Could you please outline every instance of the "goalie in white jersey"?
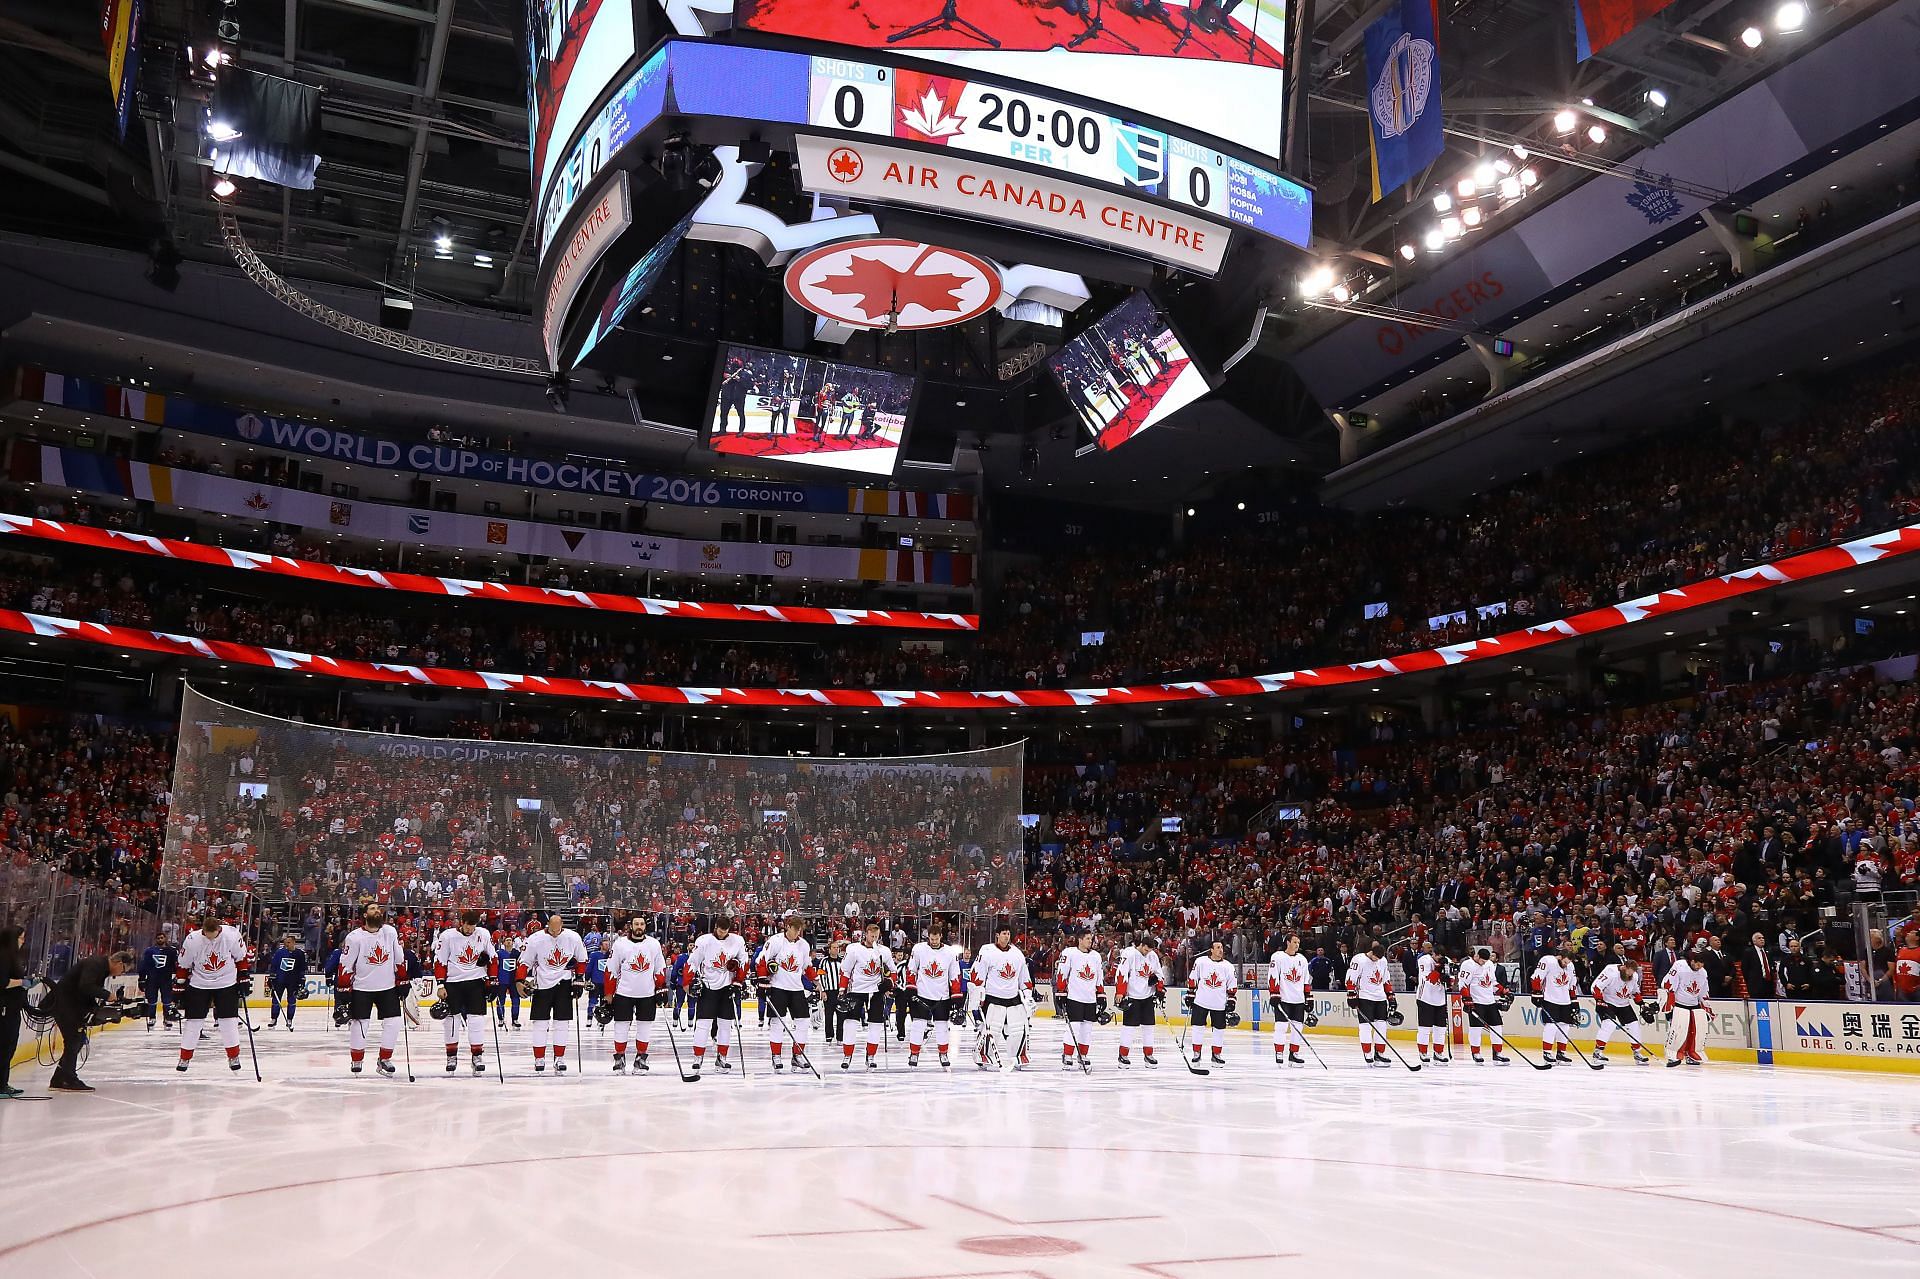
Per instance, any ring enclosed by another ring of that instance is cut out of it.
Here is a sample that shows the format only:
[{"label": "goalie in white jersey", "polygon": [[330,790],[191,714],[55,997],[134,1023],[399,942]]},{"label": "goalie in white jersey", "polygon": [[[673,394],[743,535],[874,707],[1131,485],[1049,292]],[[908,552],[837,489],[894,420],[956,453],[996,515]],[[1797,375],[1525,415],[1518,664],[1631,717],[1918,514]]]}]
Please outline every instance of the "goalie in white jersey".
[{"label": "goalie in white jersey", "polygon": [[585,980],[588,963],[588,954],[579,934],[567,926],[559,913],[550,914],[545,928],[532,934],[522,943],[518,971],[520,984],[531,987],[530,1025],[536,1073],[545,1073],[547,1047],[552,1046],[556,1074],[567,1073],[566,1055],[574,1025],[574,1003],[579,983]]},{"label": "goalie in white jersey", "polygon": [[791,915],[784,920],[782,932],[766,939],[756,963],[756,975],[766,983],[759,998],[773,1016],[769,1024],[770,1055],[775,1072],[784,1070],[783,1051],[789,1035],[793,1043],[792,1060],[796,1071],[808,1068],[807,1047],[811,1023],[811,1000],[817,977],[810,943],[803,936],[803,920]]},{"label": "goalie in white jersey", "polygon": [[904,974],[909,986],[909,1007],[908,1066],[916,1067],[930,1023],[937,1045],[939,1063],[942,1069],[950,1068],[950,1038],[955,1009],[961,1006],[962,989],[959,946],[945,942],[944,924],[935,918],[929,922],[926,939],[913,946]]},{"label": "goalie in white jersey", "polygon": [[1086,1063],[1090,1052],[1092,1031],[1105,971],[1103,958],[1094,947],[1094,935],[1091,930],[1081,930],[1074,946],[1063,950],[1056,963],[1055,972],[1056,1000],[1066,1028],[1062,1043],[1063,1068],[1071,1068],[1076,1054],[1081,1065]]},{"label": "goalie in white jersey", "polygon": [[1622,1034],[1632,1043],[1633,1060],[1638,1064],[1646,1064],[1652,1060],[1645,1052],[1637,1027],[1638,1007],[1641,995],[1641,972],[1632,960],[1624,957],[1605,967],[1592,985],[1591,992],[1595,1000],[1597,1027],[1595,1047],[1591,1059],[1595,1065],[1605,1065],[1607,1045],[1615,1032]]},{"label": "goalie in white jersey", "polygon": [[1269,959],[1268,989],[1273,1001],[1274,1025],[1273,1045],[1276,1064],[1307,1065],[1301,1049],[1305,1046],[1304,1030],[1308,1025],[1308,1004],[1311,988],[1311,976],[1306,957],[1300,953],[1300,939],[1298,933],[1288,933],[1282,950],[1274,952]]},{"label": "goalie in white jersey", "polygon": [[409,977],[396,930],[386,922],[381,906],[369,904],[364,911],[362,925],[347,935],[341,950],[335,985],[348,997],[350,1069],[355,1074],[363,1072],[367,1020],[377,1013],[381,1020],[381,1041],[376,1064],[380,1074],[395,1074],[392,1058],[402,1029],[404,986]]},{"label": "goalie in white jersey", "polygon": [[853,1024],[857,1021],[864,1029],[866,1066],[870,1070],[878,1070],[878,1056],[886,1021],[886,996],[890,979],[897,969],[890,951],[880,940],[880,924],[871,921],[865,926],[863,939],[848,943],[841,960],[839,1005],[843,1071],[851,1069],[855,1052]]},{"label": "goalie in white jersey", "polygon": [[695,995],[695,1021],[692,1070],[696,1075],[702,1070],[707,1048],[715,1045],[718,1069],[731,1072],[732,1066],[728,1058],[747,974],[747,955],[744,940],[733,931],[734,918],[721,914],[713,919],[710,931],[699,936],[691,950],[686,967],[686,982]]},{"label": "goalie in white jersey", "polygon": [[203,1027],[210,1013],[215,1019],[230,1070],[239,1072],[239,1019],[245,986],[250,982],[248,949],[238,929],[224,923],[210,910],[204,917],[201,928],[189,934],[182,943],[172,979],[176,1005],[182,1009],[180,1048],[175,1070],[185,1072],[197,1048]]},{"label": "goalie in white jersey", "polygon": [[1033,1000],[1033,978],[1025,954],[1012,943],[1010,926],[997,927],[994,942],[982,947],[975,959],[970,978],[981,988],[988,1034],[981,1036],[978,1064],[983,1069],[991,1068],[994,1044],[997,1048],[1002,1069],[1024,1069],[1028,1063],[1027,1040]]},{"label": "goalie in white jersey", "polygon": [[1667,1067],[1674,1067],[1684,1063],[1697,1066],[1703,1064],[1702,1048],[1711,1011],[1708,1001],[1709,986],[1706,971],[1690,956],[1682,950],[1661,981],[1662,1006],[1670,1017],[1666,1043]]},{"label": "goalie in white jersey", "polygon": [[456,1071],[458,1059],[458,1032],[463,1025],[467,1030],[472,1072],[485,1073],[484,1040],[489,986],[499,975],[489,930],[478,925],[479,912],[470,908],[461,910],[458,924],[441,932],[434,942],[434,972],[438,987],[437,996],[444,1027],[447,1073]]},{"label": "goalie in white jersey", "polygon": [[1446,962],[1435,950],[1431,941],[1423,941],[1417,964],[1416,978],[1417,1046],[1420,1060],[1446,1064],[1452,1060],[1449,1049],[1450,977]]},{"label": "goalie in white jersey", "polygon": [[1125,944],[1116,962],[1114,979],[1121,1024],[1119,1035],[1118,1065],[1123,1068],[1130,1067],[1132,1047],[1142,1046],[1142,1059],[1149,1066],[1157,1066],[1154,1050],[1154,1031],[1157,1007],[1164,999],[1166,974],[1152,937],[1144,935]]},{"label": "goalie in white jersey", "polygon": [[1387,1026],[1391,1023],[1394,1005],[1392,973],[1384,955],[1384,946],[1376,940],[1366,951],[1356,955],[1351,962],[1346,978],[1346,987],[1349,1005],[1354,1009],[1359,1026],[1358,1033],[1365,1064],[1387,1066]]},{"label": "goalie in white jersey", "polygon": [[634,1072],[647,1074],[650,1032],[656,1017],[657,999],[668,983],[668,966],[658,941],[648,935],[646,918],[637,914],[628,920],[625,934],[613,942],[603,979],[603,1000],[596,1016],[614,1027],[613,1073],[625,1073],[627,1039],[631,1033],[635,1049]]}]

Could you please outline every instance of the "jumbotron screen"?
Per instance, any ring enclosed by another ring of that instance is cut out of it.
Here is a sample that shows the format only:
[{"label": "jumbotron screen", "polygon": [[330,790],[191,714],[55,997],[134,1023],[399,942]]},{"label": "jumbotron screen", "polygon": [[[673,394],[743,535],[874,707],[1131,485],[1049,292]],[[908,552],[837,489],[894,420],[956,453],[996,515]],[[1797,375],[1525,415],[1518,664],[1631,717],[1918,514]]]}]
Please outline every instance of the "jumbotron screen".
[{"label": "jumbotron screen", "polygon": [[530,153],[536,196],[546,193],[554,164],[598,98],[637,54],[637,37],[633,0],[528,0],[530,59]]},{"label": "jumbotron screen", "polygon": [[1207,393],[1210,386],[1167,320],[1146,294],[1135,293],[1047,359],[1049,370],[1095,445],[1104,450],[1113,450]]},{"label": "jumbotron screen", "polygon": [[[1286,9],[1284,0],[1121,0],[958,0],[946,18],[940,0],[734,0],[734,21],[737,28],[868,49],[890,49],[904,55],[1043,85],[1180,123],[1272,159],[1282,154]],[[936,128],[991,128],[1019,121],[993,121],[988,105],[936,123]]]},{"label": "jumbotron screen", "polygon": [[877,475],[893,473],[908,424],[916,382],[912,377],[785,352],[738,345],[723,346],[716,370],[713,412],[707,424],[707,446],[718,453]]}]

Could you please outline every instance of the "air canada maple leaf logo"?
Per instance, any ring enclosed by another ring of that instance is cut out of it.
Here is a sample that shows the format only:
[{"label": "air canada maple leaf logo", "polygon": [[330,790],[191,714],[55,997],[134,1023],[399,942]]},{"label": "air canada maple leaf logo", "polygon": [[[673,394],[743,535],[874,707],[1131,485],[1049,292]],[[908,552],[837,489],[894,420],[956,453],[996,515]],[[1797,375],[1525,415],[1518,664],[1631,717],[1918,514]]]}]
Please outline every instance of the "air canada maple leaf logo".
[{"label": "air canada maple leaf logo", "polygon": [[880,319],[914,304],[935,312],[955,309],[961,305],[960,293],[968,278],[950,273],[920,273],[918,261],[904,271],[898,270],[878,258],[853,255],[843,272],[823,278],[819,286],[823,291],[839,296],[859,298],[859,309],[871,318]]},{"label": "air canada maple leaf logo", "polygon": [[849,147],[841,147],[834,150],[828,157],[828,170],[831,177],[843,183],[850,183],[858,180],[864,171],[864,164],[858,152]]}]

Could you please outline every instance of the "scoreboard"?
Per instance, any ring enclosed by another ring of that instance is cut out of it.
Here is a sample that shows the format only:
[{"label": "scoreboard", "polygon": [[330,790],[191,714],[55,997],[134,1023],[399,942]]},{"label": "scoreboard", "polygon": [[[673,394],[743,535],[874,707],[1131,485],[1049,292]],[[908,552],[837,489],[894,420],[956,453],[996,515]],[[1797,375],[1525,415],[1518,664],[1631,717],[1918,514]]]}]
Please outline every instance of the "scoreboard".
[{"label": "scoreboard", "polygon": [[[937,74],[915,67],[909,60],[849,59],[735,45],[673,40],[654,50],[590,117],[541,194],[539,230],[543,257],[587,188],[621,151],[669,115],[693,129],[701,118],[777,126],[832,131],[888,140],[916,148],[1008,162],[1077,183],[1091,183],[1144,201],[1157,201],[1303,248],[1311,239],[1311,196],[1308,189],[1265,166],[1224,152],[1182,129],[1118,115],[1096,105],[983,79]],[[1113,247],[1136,251],[1118,235]]]}]

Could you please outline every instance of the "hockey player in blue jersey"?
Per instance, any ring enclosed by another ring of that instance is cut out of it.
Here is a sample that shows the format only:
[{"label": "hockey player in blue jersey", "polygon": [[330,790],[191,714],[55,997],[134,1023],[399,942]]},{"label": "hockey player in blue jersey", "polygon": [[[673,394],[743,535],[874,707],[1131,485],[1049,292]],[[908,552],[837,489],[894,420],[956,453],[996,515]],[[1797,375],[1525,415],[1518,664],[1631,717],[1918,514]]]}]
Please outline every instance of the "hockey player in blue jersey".
[{"label": "hockey player in blue jersey", "polygon": [[291,1032],[294,1013],[303,990],[308,967],[306,955],[293,934],[287,934],[269,958],[267,969],[270,1010],[269,1028],[276,1023],[284,1006],[287,1029]]},{"label": "hockey player in blue jersey", "polygon": [[172,988],[172,975],[178,963],[178,950],[169,943],[164,935],[156,935],[152,944],[142,953],[136,970],[145,1005],[147,1029],[154,1029],[157,1010],[163,1006],[166,1020],[170,1025],[179,1012]]},{"label": "hockey player in blue jersey", "polygon": [[495,949],[498,960],[498,979],[494,994],[494,1013],[497,1026],[505,1026],[509,999],[511,1000],[512,1029],[520,1029],[521,996],[517,984],[520,951],[511,936],[503,938],[495,937]]},{"label": "hockey player in blue jersey", "polygon": [[671,962],[669,977],[670,988],[674,991],[672,1017],[675,1026],[680,1026],[682,1007],[686,1006],[690,1025],[693,1012],[691,1001],[687,998],[684,979],[688,953],[682,950],[676,953]]},{"label": "hockey player in blue jersey", "polygon": [[586,943],[588,952],[586,981],[588,998],[586,1016],[588,1023],[593,1025],[593,1015],[601,998],[607,958],[603,936],[597,931],[590,935],[595,939]]}]

